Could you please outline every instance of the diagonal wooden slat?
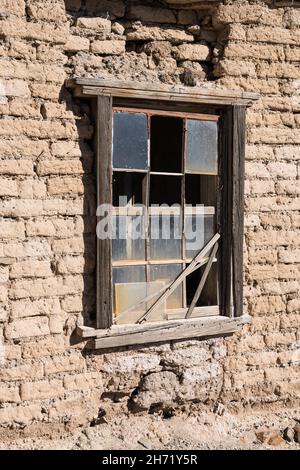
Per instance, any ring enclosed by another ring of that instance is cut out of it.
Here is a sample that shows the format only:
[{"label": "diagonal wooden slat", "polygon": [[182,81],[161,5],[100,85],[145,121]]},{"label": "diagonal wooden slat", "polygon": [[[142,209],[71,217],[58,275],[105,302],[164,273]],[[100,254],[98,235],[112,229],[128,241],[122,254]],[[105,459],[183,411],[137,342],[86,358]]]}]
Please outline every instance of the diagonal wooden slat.
[{"label": "diagonal wooden slat", "polygon": [[[166,285],[158,291],[151,294],[145,298],[144,298],[136,304],[130,307],[124,311],[119,314],[118,315],[116,319],[116,323],[125,316],[129,313],[135,310],[141,306],[145,303],[150,301],[151,300],[156,296],[162,293],[170,286],[172,282],[170,282],[170,283]],[[192,272],[196,271],[198,269],[207,263],[209,259],[209,257],[205,257],[204,259],[195,266]]]},{"label": "diagonal wooden slat", "polygon": [[210,270],[215,256],[218,249],[218,243],[215,243],[210,255],[209,260],[206,266],[203,274],[201,278],[198,286],[195,293],[190,306],[186,314],[185,319],[190,318],[191,315],[193,311],[200,296],[206,281],[208,275]]},{"label": "diagonal wooden slat", "polygon": [[194,269],[202,260],[215,244],[220,237],[220,236],[217,232],[212,238],[200,252],[195,256],[190,265],[185,268],[169,286],[165,291],[153,304],[137,321],[136,323],[141,323],[147,319],[156,308],[164,302],[181,283],[186,277],[194,271]]}]

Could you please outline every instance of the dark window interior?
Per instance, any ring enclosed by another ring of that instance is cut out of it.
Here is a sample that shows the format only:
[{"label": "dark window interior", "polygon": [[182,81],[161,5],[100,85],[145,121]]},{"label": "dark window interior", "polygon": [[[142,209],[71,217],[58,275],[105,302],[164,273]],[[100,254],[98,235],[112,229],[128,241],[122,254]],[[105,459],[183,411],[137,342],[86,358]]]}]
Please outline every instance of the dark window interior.
[{"label": "dark window interior", "polygon": [[216,206],[216,191],[217,177],[213,175],[185,174],[185,200],[186,204],[196,205],[197,204],[203,204],[206,206]]},{"label": "dark window interior", "polygon": [[179,118],[162,116],[152,116],[150,123],[150,169],[154,172],[167,172],[182,173],[182,156],[183,134],[183,119]]},{"label": "dark window interior", "polygon": [[[205,283],[201,294],[195,306],[209,306],[218,304],[218,296],[217,273],[217,263],[213,263]],[[186,278],[186,298],[187,306],[190,306],[191,303],[204,271],[205,265],[191,274]]]},{"label": "dark window interior", "polygon": [[146,176],[144,173],[124,172],[116,172],[116,170],[113,174],[113,204],[116,208],[120,205],[127,205],[123,202],[120,203],[120,196],[126,198],[127,204],[131,205],[142,204],[143,202],[143,187],[146,181]]},{"label": "dark window interior", "polygon": [[180,205],[181,201],[181,177],[175,176],[171,176],[153,175],[153,173],[150,177],[150,204],[163,204],[163,203],[171,205],[175,203]]}]

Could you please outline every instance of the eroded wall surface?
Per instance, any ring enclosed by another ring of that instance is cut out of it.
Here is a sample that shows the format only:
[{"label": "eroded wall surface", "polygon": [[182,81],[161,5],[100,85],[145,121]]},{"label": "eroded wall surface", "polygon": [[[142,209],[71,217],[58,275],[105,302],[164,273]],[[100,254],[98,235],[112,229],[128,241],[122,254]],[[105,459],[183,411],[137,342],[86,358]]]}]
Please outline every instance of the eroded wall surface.
[{"label": "eroded wall surface", "polygon": [[[108,407],[116,412],[166,410],[171,406],[189,407],[194,401],[211,405],[221,402],[235,410],[256,406],[295,404],[299,397],[300,384],[299,245],[300,72],[300,10],[295,8],[271,8],[271,2],[234,1],[223,4],[199,2],[191,9],[170,8],[163,2],[87,0],[0,0],[0,265],[0,424],[4,426],[22,426],[33,423],[55,423],[72,426],[92,421]],[[155,346],[108,352],[87,352],[74,335],[75,325],[93,322],[95,307],[95,219],[95,178],[93,174],[94,157],[91,144],[94,129],[89,103],[74,98],[64,87],[65,79],[74,76],[97,77],[215,87],[260,92],[261,98],[247,113],[245,256],[245,312],[253,316],[252,324],[233,337],[224,339],[180,341]]]}]

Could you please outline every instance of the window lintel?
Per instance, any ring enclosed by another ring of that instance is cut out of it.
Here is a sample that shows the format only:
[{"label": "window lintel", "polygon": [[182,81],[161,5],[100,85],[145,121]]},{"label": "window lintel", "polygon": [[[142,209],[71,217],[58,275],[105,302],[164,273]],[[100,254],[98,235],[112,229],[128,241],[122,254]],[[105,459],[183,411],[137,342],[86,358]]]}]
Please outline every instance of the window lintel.
[{"label": "window lintel", "polygon": [[259,99],[259,94],[237,90],[230,90],[218,88],[194,87],[189,88],[177,85],[151,84],[143,82],[129,82],[118,80],[91,78],[75,78],[66,80],[66,87],[72,89],[75,97],[82,97],[109,96],[119,98],[134,98],[171,101],[176,101],[186,103],[213,105],[238,105],[251,106],[253,102]]}]

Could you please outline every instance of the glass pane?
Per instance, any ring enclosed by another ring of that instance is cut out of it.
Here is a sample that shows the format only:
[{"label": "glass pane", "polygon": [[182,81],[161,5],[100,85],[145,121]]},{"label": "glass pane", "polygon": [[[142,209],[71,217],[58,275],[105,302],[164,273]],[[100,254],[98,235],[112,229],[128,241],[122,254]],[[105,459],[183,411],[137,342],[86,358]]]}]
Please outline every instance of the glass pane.
[{"label": "glass pane", "polygon": [[193,120],[187,119],[187,138],[186,161],[186,172],[193,173],[217,174],[217,139],[218,135],[217,128],[217,123],[212,121],[207,121]]},{"label": "glass pane", "polygon": [[[178,276],[182,271],[184,267],[180,264],[164,264],[160,265],[150,265],[150,277],[151,281],[159,281],[163,282],[166,286]],[[182,302],[182,283],[176,289],[166,300],[166,309],[175,309],[183,307]]]},{"label": "glass pane", "polygon": [[145,260],[145,252],[144,219],[143,215],[132,216],[124,215],[112,215],[112,258],[114,261],[119,260]]},{"label": "glass pane", "polygon": [[113,267],[113,298],[114,312],[116,316],[122,312],[135,305],[144,298],[146,297],[146,270],[145,266],[126,266],[122,267]]},{"label": "glass pane", "polygon": [[113,116],[113,164],[114,168],[142,169],[146,170],[148,167],[148,128],[147,117],[145,114],[139,113],[115,112]]},{"label": "glass pane", "polygon": [[[157,280],[146,282],[146,266],[125,266],[123,267],[113,267],[113,297],[114,313],[117,324],[126,324],[135,323],[146,311],[163,292],[165,286],[165,282],[161,280]],[[165,303],[163,303],[156,311],[152,312],[147,321],[160,321],[166,319],[165,310]],[[121,317],[120,314],[131,309]]]},{"label": "glass pane", "polygon": [[186,258],[192,258],[197,255],[197,254],[214,235],[215,234],[214,219],[214,215],[207,215],[202,214],[198,215],[185,215],[185,227],[186,249]]},{"label": "glass pane", "polygon": [[181,259],[181,236],[182,232],[181,223],[181,217],[172,215],[159,215],[150,217],[150,257],[152,260]]}]

